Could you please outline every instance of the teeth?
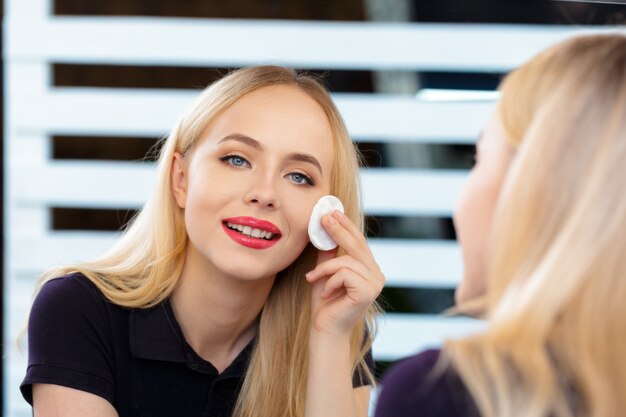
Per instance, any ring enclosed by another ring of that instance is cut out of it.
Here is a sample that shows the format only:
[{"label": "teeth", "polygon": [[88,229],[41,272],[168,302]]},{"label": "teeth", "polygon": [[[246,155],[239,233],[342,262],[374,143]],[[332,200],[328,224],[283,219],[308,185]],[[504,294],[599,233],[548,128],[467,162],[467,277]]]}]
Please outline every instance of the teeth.
[{"label": "teeth", "polygon": [[251,228],[250,226],[245,226],[237,224],[229,223],[228,221],[227,225],[230,229],[237,230],[243,234],[256,238],[264,239],[268,240],[272,238],[274,234],[268,231],[263,230],[255,228]]}]

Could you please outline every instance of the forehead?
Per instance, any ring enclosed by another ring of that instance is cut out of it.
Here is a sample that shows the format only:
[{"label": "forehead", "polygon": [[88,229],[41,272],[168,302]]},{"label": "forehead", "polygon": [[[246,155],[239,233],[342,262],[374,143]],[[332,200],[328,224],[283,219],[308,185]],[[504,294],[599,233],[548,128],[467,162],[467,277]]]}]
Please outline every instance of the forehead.
[{"label": "forehead", "polygon": [[333,133],[329,120],[321,106],[311,97],[297,87],[279,85],[259,89],[243,96],[232,105],[216,116],[206,130],[203,140],[216,142],[226,136],[236,133],[246,135],[260,142],[264,148],[289,148],[304,151],[320,153],[332,152],[333,146]]}]

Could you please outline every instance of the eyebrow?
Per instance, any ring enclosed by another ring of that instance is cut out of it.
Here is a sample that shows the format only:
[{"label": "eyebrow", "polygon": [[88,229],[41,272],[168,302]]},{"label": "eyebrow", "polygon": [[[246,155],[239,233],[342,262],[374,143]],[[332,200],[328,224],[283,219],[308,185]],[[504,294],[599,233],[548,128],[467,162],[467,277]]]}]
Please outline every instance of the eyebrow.
[{"label": "eyebrow", "polygon": [[316,167],[320,172],[323,176],[323,171],[321,166],[319,162],[316,158],[311,155],[302,153],[293,153],[288,156],[289,161],[290,160],[295,161],[305,162],[303,163],[308,163]]},{"label": "eyebrow", "polygon": [[231,134],[226,136],[220,140],[219,140],[218,144],[229,141],[234,140],[232,141],[237,141],[259,150],[263,150],[262,146],[259,142],[252,138],[242,134],[237,133]]},{"label": "eyebrow", "polygon": [[[237,141],[249,146],[253,148],[258,150],[263,151],[263,147],[261,143],[254,139],[250,137],[243,134],[238,133],[234,133],[226,136],[217,142],[220,144],[229,141]],[[287,160],[296,161],[307,163],[312,165],[318,169],[323,176],[323,171],[321,165],[317,159],[313,156],[309,154],[303,153],[292,153],[288,155]]]}]

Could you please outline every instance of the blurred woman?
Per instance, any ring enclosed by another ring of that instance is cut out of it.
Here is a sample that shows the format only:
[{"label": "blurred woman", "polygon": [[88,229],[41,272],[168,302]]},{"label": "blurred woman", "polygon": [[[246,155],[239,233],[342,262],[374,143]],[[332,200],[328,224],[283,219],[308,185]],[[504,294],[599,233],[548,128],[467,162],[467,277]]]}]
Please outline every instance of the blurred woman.
[{"label": "blurred woman", "polygon": [[578,36],[547,49],[507,76],[500,87],[501,97],[494,114],[477,143],[477,160],[455,211],[455,222],[466,271],[456,294],[459,311],[483,313],[488,323],[485,332],[445,343],[443,350],[429,350],[399,363],[385,377],[375,416],[380,417],[433,416],[533,417],[622,416],[626,406],[626,278],[626,36],[620,34]]}]

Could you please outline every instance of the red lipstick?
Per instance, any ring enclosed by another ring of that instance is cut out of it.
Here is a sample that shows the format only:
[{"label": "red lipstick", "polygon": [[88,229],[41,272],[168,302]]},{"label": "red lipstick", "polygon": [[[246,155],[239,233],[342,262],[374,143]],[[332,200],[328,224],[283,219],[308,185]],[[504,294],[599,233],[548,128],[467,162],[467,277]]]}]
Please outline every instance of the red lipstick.
[{"label": "red lipstick", "polygon": [[[276,244],[281,237],[281,233],[279,228],[271,222],[251,217],[235,217],[222,220],[222,226],[226,234],[237,243],[250,248],[257,249],[266,249]],[[249,228],[250,229],[258,229],[264,233],[271,233],[272,235],[271,239],[250,236],[249,234],[245,234],[241,231],[232,229],[228,227],[228,223]]]}]

